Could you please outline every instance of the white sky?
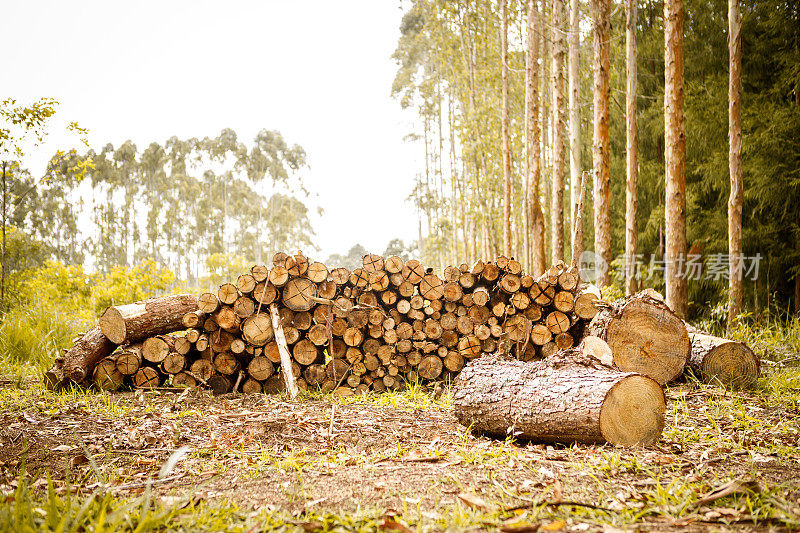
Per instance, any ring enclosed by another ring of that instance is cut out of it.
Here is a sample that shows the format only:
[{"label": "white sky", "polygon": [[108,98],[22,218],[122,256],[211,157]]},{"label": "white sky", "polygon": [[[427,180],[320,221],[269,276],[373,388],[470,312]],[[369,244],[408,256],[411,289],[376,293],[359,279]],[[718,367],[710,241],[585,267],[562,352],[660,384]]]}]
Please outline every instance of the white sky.
[{"label": "white sky", "polygon": [[[141,1],[137,2],[5,0],[0,7],[0,47],[3,51],[0,98],[13,97],[24,103],[46,95],[59,100],[58,118],[77,121],[90,130],[90,145],[97,150],[109,141],[116,146],[131,138],[142,151],[152,140],[162,143],[173,134],[181,138],[215,136],[225,127],[233,128],[247,144],[260,128],[279,130],[289,143],[304,146],[312,167],[304,173],[307,185],[326,212],[313,221],[320,258],[344,252],[357,242],[380,253],[394,236],[409,241],[416,237],[416,215],[406,199],[413,186],[413,175],[422,167],[421,149],[402,140],[412,129],[413,112],[403,112],[389,94],[396,67],[390,56],[396,45],[402,13],[399,0],[367,0],[336,2],[318,0],[204,1]],[[61,127],[53,127],[47,144],[28,156],[27,163],[36,177],[42,174],[48,158],[58,148],[69,148],[77,143]]]}]

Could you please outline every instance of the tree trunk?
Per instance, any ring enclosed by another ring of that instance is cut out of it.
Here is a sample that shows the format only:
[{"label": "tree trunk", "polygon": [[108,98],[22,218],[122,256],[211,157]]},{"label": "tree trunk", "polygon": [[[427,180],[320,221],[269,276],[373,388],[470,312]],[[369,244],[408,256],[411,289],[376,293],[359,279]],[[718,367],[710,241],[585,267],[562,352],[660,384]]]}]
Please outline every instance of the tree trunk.
[{"label": "tree trunk", "polygon": [[[81,383],[86,377],[90,375],[97,363],[112,353],[116,346],[102,332],[100,326],[95,326],[85,333],[78,342],[63,355],[63,372],[64,378],[75,383]],[[54,383],[53,389],[58,388]]]},{"label": "tree trunk", "polygon": [[511,176],[509,127],[508,92],[508,53],[507,35],[508,31],[508,11],[507,0],[502,0],[501,56],[502,98],[501,132],[502,138],[503,172],[504,178],[504,214],[503,218],[504,230],[504,254],[508,257],[512,257],[511,230]]},{"label": "tree trunk", "polygon": [[665,396],[659,384],[647,377],[638,374],[621,372],[603,364],[576,348],[558,353],[542,361],[528,362],[505,360],[496,355],[487,355],[467,365],[455,380],[453,391],[454,413],[460,422],[475,431],[502,438],[512,436],[542,442],[573,443],[610,443],[618,445],[652,444],[659,439],[665,423]]},{"label": "tree trunk", "polygon": [[184,315],[189,312],[198,310],[198,300],[194,295],[184,294],[165,296],[125,305],[109,307],[100,318],[99,325],[102,332],[113,344],[123,344],[137,342],[152,336],[177,331],[183,328],[182,320]]},{"label": "tree trunk", "polygon": [[744,343],[717,337],[704,333],[690,327],[689,332],[691,343],[691,353],[689,361],[691,368],[698,372],[705,383],[718,383],[735,388],[748,388],[754,386],[759,376],[760,370],[760,361],[757,355]]},{"label": "tree trunk", "polygon": [[686,248],[685,142],[684,97],[683,73],[684,69],[683,44],[683,25],[684,9],[682,0],[665,0],[664,5],[665,56],[665,91],[664,95],[665,135],[665,248],[665,266],[666,300],[668,306],[680,317],[686,318],[688,303],[688,288],[685,274],[682,270],[685,264]]},{"label": "tree trunk", "polygon": [[5,306],[5,288],[6,266],[6,221],[7,209],[6,205],[7,201],[6,173],[7,167],[7,161],[2,163],[2,236],[2,249],[0,253],[0,316],[4,314]]},{"label": "tree trunk", "polygon": [[563,208],[565,156],[564,145],[565,130],[564,107],[564,0],[553,0],[551,11],[551,26],[553,51],[551,67],[552,88],[553,156],[551,220],[551,260],[553,264],[564,258],[564,212]]},{"label": "tree trunk", "polygon": [[729,304],[727,326],[729,332],[742,311],[743,287],[742,289],[743,271],[742,240],[742,214],[743,192],[742,157],[741,94],[741,53],[742,49],[741,30],[741,15],[739,7],[739,0],[728,0],[729,48],[729,156],[730,194],[728,202],[729,228]]},{"label": "tree trunk", "polygon": [[537,277],[544,273],[545,266],[544,235],[544,221],[540,202],[539,187],[541,176],[541,143],[539,117],[539,85],[538,67],[539,55],[538,14],[535,0],[528,0],[527,28],[526,77],[526,124],[527,136],[526,157],[527,161],[526,200],[530,231],[531,254],[529,259],[532,275]]},{"label": "tree trunk", "polygon": [[575,264],[576,260],[575,251],[578,258],[582,252],[582,242],[576,247],[575,236],[580,235],[582,240],[582,231],[577,232],[577,224],[583,221],[578,219],[576,213],[578,199],[582,178],[579,93],[580,82],[579,71],[580,29],[580,0],[570,0],[570,18],[568,44],[569,48],[568,59],[569,94],[568,98],[569,114],[570,177],[570,213],[572,244],[572,263]]},{"label": "tree trunk", "polygon": [[609,77],[610,63],[610,0],[591,0],[593,23],[593,44],[594,52],[593,75],[593,92],[594,108],[593,123],[594,223],[595,227],[594,244],[596,257],[596,283],[601,286],[607,285],[611,282],[609,267],[611,260],[611,245],[609,203],[609,167],[610,145],[609,129],[610,125],[609,103],[610,93]]},{"label": "tree trunk", "polygon": [[625,289],[626,295],[630,295],[638,291],[638,281],[636,277],[636,259],[638,240],[637,211],[638,201],[638,136],[637,113],[637,46],[636,42],[637,8],[636,0],[626,0],[626,69],[627,75],[626,96],[626,224],[625,263]]},{"label": "tree trunk", "polygon": [[607,342],[612,351],[614,366],[623,371],[638,372],[654,379],[661,384],[666,384],[681,375],[688,360],[691,346],[685,323],[659,299],[653,296],[653,291],[647,290],[632,296],[618,300],[598,313],[586,329],[587,334],[599,337]]}]

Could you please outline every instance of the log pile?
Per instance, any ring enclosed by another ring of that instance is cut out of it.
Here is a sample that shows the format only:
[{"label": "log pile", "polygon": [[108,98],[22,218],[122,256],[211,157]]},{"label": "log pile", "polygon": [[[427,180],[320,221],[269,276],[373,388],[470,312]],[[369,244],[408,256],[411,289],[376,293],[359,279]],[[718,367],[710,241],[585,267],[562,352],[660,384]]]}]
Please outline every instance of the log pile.
[{"label": "log pile", "polygon": [[[758,361],[746,347],[732,347],[721,339],[702,340],[696,332],[691,341],[685,323],[668,309],[656,292],[646,291],[610,304],[602,301],[596,287],[581,282],[578,269],[559,262],[537,279],[525,275],[519,262],[505,257],[445,268],[441,277],[416,260],[367,254],[353,272],[341,267],[332,269],[301,254],[277,253],[270,268],[259,264],[212,292],[199,295],[174,295],[108,308],[97,325],[81,337],[44,377],[49,388],[92,381],[102,389],[172,385],[205,386],[217,392],[277,392],[286,386],[343,394],[401,389],[407,383],[454,379],[467,363],[485,353],[507,355],[524,362],[540,360],[577,346],[588,335],[596,336],[610,345],[610,364],[620,371],[642,374],[663,385],[680,376],[689,362],[705,376],[728,383],[751,384],[758,371]],[[737,377],[736,364],[747,370],[745,379]]]},{"label": "log pile", "polygon": [[[99,322],[106,342],[88,358],[65,357],[48,382],[81,381],[90,374],[102,388],[114,388],[126,383],[138,386],[172,383],[207,385],[217,391],[273,391],[281,388],[280,345],[269,310],[275,306],[298,387],[349,394],[353,392],[395,390],[412,381],[427,382],[453,378],[467,362],[484,353],[500,352],[528,362],[574,346],[597,311],[598,293],[582,285],[577,268],[558,263],[537,279],[524,274],[520,262],[502,256],[493,261],[445,268],[441,277],[416,260],[367,254],[357,269],[329,268],[302,255],[275,254],[272,267],[258,266],[196,299],[184,296],[109,308]],[[178,335],[165,335],[178,329],[186,329]]]}]

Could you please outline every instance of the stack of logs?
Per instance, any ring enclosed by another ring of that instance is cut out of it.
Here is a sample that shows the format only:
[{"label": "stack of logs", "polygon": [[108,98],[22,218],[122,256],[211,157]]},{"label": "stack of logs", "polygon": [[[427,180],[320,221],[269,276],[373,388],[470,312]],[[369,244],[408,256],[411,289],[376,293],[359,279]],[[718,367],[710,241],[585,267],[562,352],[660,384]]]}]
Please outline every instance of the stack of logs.
[{"label": "stack of logs", "polygon": [[342,394],[401,389],[406,383],[445,380],[455,377],[468,362],[484,353],[507,354],[521,361],[541,360],[577,345],[589,334],[609,343],[614,368],[646,375],[662,385],[680,376],[688,364],[704,378],[749,387],[758,375],[758,359],[746,346],[690,331],[652,290],[609,304],[600,300],[597,288],[581,283],[578,269],[559,262],[537,279],[524,274],[517,260],[500,257],[494,261],[444,268],[442,279],[417,261],[367,254],[357,269],[329,268],[302,255],[275,254],[272,268],[257,266],[210,294],[167,296],[139,303],[110,307],[101,318],[100,324],[81,337],[44,377],[49,388],[93,380],[98,387],[114,390],[124,384],[140,387],[171,385],[206,386],[217,392],[276,392],[284,388],[282,353],[298,387]]},{"label": "stack of logs", "polygon": [[[298,387],[345,393],[401,389],[406,382],[444,380],[454,377],[468,361],[484,353],[504,352],[526,361],[542,358],[578,343],[588,322],[597,312],[598,291],[581,283],[577,268],[558,263],[537,279],[524,274],[520,262],[502,256],[493,261],[445,268],[442,279],[417,261],[371,254],[364,256],[361,267],[351,271],[341,267],[331,270],[299,253],[295,255],[275,254],[272,269],[257,265],[234,282],[221,285],[216,293],[201,294],[196,307],[179,316],[184,331],[176,335],[157,334],[122,346],[96,364],[93,377],[98,386],[111,390],[127,382],[140,388],[165,384],[206,385],[216,392],[239,390],[245,392],[276,391],[284,387],[280,367],[280,340],[275,334],[270,310],[276,308]],[[125,323],[117,316],[127,305],[107,310],[100,324],[109,339],[114,335],[112,322]],[[114,343],[122,344],[131,339],[117,332]]]}]

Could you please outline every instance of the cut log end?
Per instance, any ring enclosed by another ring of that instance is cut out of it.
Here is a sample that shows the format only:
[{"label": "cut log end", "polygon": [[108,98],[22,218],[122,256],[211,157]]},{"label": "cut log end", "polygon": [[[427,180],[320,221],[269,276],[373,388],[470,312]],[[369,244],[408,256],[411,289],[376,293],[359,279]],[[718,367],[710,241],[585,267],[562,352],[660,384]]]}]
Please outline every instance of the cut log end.
[{"label": "cut log end", "polygon": [[624,446],[642,445],[646,446],[654,443],[660,438],[665,422],[666,403],[662,387],[654,380],[642,375],[631,375],[617,382],[607,394],[600,411],[600,431],[605,440],[612,444]]},{"label": "cut log end", "polygon": [[725,342],[714,348],[704,357],[700,367],[703,380],[709,383],[720,383],[731,388],[748,388],[754,385],[759,375],[759,360],[752,350],[742,343],[734,342]]}]

